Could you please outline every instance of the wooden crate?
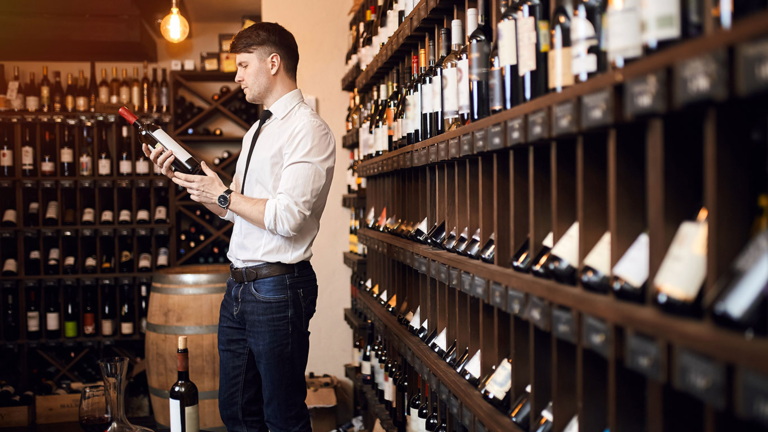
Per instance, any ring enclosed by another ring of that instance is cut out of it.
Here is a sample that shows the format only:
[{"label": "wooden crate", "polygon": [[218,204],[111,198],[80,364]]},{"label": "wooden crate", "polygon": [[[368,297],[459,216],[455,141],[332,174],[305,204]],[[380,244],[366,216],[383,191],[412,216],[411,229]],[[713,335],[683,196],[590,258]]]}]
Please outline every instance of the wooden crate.
[{"label": "wooden crate", "polygon": [[77,422],[81,395],[79,394],[68,394],[64,395],[36,396],[36,424],[68,422]]},{"label": "wooden crate", "polygon": [[32,422],[32,416],[33,410],[31,406],[20,406],[18,407],[6,407],[0,408],[0,428],[7,427],[18,427],[29,426]]}]

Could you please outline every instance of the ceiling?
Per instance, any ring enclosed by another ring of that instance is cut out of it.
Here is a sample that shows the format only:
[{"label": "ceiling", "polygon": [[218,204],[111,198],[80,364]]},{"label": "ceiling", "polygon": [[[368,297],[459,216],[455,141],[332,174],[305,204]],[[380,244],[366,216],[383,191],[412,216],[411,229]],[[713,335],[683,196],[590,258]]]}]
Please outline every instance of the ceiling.
[{"label": "ceiling", "polygon": [[[221,0],[217,1],[207,0],[183,0],[183,4],[189,16],[188,18],[192,23],[197,22],[233,22],[240,23],[243,15],[261,15],[261,0]],[[172,1],[168,0],[169,8]]]}]

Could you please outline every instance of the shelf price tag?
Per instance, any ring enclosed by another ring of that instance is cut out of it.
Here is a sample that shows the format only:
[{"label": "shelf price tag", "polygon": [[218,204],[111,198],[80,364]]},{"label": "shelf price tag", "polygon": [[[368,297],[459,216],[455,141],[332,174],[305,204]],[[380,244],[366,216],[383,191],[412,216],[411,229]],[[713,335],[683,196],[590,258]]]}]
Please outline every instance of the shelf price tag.
[{"label": "shelf price tag", "polygon": [[578,340],[577,338],[576,325],[573,312],[570,310],[559,308],[555,308],[552,312],[552,326],[554,335],[560,339],[576,344]]},{"label": "shelf price tag", "polygon": [[725,49],[720,49],[705,54],[701,56],[675,64],[673,68],[674,84],[674,100],[676,108],[697,102],[711,100],[720,101],[725,99],[728,94],[728,71],[726,66],[727,58]]},{"label": "shelf price tag", "polygon": [[726,373],[724,365],[684,348],[679,348],[677,351],[673,382],[675,387],[688,393],[720,410],[725,409],[725,395]]},{"label": "shelf price tag", "polygon": [[447,285],[450,281],[449,270],[447,265],[443,263],[439,264],[438,275],[438,280],[443,283]]},{"label": "shelf price tag", "polygon": [[430,146],[428,151],[429,157],[429,162],[430,164],[435,163],[438,161],[438,147],[437,145],[434,145]]},{"label": "shelf price tag", "polygon": [[475,422],[475,432],[486,432],[486,429],[482,422],[478,419]]},{"label": "shelf price tag", "polygon": [[639,77],[627,80],[624,87],[624,111],[628,118],[651,114],[659,114],[667,112],[667,78],[665,70],[661,70]]},{"label": "shelf price tag", "polygon": [[474,276],[472,284],[472,294],[476,297],[487,303],[488,299],[486,292],[487,283],[485,279],[481,278],[482,277]]},{"label": "shelf price tag", "polygon": [[488,150],[487,137],[487,129],[483,128],[478,130],[474,131],[473,135],[474,139],[474,152],[479,153]]},{"label": "shelf price tag", "polygon": [[739,96],[747,96],[768,89],[768,39],[761,40],[744,43],[736,47],[736,58],[735,62],[736,78],[736,89]]},{"label": "shelf price tag", "polygon": [[402,155],[404,159],[403,160],[404,163],[400,164],[405,168],[411,168],[412,166],[412,152],[407,152],[409,153],[405,153]]},{"label": "shelf price tag", "polygon": [[511,313],[517,316],[524,318],[524,314],[526,309],[526,299],[525,294],[516,290],[509,288],[507,294],[507,312]]},{"label": "shelf price tag", "polygon": [[455,417],[459,418],[461,413],[460,412],[460,404],[458,399],[455,395],[451,394],[450,393],[450,398],[449,409],[452,415]]},{"label": "shelf price tag", "polygon": [[467,273],[462,271],[461,274],[461,291],[470,295],[472,295],[473,291],[473,286],[472,284],[473,276],[471,273]]},{"label": "shelf price tag", "polygon": [[612,341],[612,335],[609,327],[605,322],[590,316],[585,315],[582,330],[582,344],[608,359],[610,348]]},{"label": "shelf price tag", "polygon": [[634,370],[645,376],[660,382],[664,382],[665,378],[664,369],[662,366],[662,351],[658,343],[653,339],[636,333],[628,334],[625,348],[626,366],[630,369]]},{"label": "shelf price tag", "polygon": [[461,421],[463,425],[469,429],[471,429],[474,421],[474,418],[472,413],[467,406],[462,406],[462,416]]},{"label": "shelf price tag", "polygon": [[520,117],[506,121],[506,128],[507,146],[510,146],[518,144],[525,143],[524,129],[524,117]]},{"label": "shelf price tag", "polygon": [[491,282],[491,304],[495,307],[503,311],[507,311],[507,290],[504,286],[497,282]]},{"label": "shelf price tag", "polygon": [[465,134],[461,136],[461,141],[460,156],[464,156],[471,155],[473,150],[472,134]]},{"label": "shelf price tag", "polygon": [[460,270],[456,268],[450,268],[449,271],[449,286],[452,288],[460,289],[461,285],[461,281]]},{"label": "shelf price tag", "polygon": [[456,138],[451,138],[448,143],[448,150],[449,158],[453,159],[456,158],[460,157],[460,138],[458,137],[454,137]]},{"label": "shelf price tag", "polygon": [[443,382],[439,382],[439,396],[442,401],[447,404],[450,404],[450,392],[447,386]]},{"label": "shelf price tag", "polygon": [[603,126],[611,125],[614,121],[614,97],[613,88],[608,88],[598,92],[583,96],[581,99],[581,125],[582,129],[588,129]]},{"label": "shelf price tag", "polygon": [[430,260],[429,267],[429,271],[430,277],[436,280],[440,279],[439,278],[439,269],[438,262],[434,260]]},{"label": "shelf price tag", "polygon": [[530,296],[527,313],[528,319],[543,331],[550,331],[551,316],[550,309],[545,300],[535,296]]},{"label": "shelf price tag", "polygon": [[419,165],[419,151],[414,151],[411,153],[412,159],[410,166],[413,167],[418,167]]},{"label": "shelf price tag", "polygon": [[438,143],[438,161],[443,161],[448,159],[448,144],[447,140],[442,142]]},{"label": "shelf price tag", "polygon": [[575,133],[577,132],[576,124],[577,125],[575,102],[573,99],[554,106],[553,111],[553,121],[552,128],[553,136],[560,136]]},{"label": "shelf price tag", "polygon": [[738,371],[737,378],[737,411],[746,418],[758,421],[764,425],[768,425],[768,377],[748,369],[743,369]]},{"label": "shelf price tag", "polygon": [[500,149],[504,147],[504,123],[498,123],[491,126],[488,131],[488,150],[496,150]]},{"label": "shelf price tag", "polygon": [[538,140],[549,138],[549,118],[547,108],[528,115],[528,142],[534,142]]}]

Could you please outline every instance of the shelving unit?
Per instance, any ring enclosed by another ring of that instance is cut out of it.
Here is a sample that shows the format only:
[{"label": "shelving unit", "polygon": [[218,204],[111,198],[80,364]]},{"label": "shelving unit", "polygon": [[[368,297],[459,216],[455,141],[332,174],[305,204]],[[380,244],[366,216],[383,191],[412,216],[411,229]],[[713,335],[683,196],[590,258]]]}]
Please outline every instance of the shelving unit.
[{"label": "shelving unit", "polygon": [[[506,358],[512,359],[512,402],[531,384],[531,425],[550,400],[553,404],[554,430],[559,432],[577,414],[581,431],[697,431],[766,430],[768,416],[754,408],[768,393],[768,339],[762,335],[745,334],[714,323],[709,312],[720,288],[717,283],[748,241],[759,187],[753,177],[765,167],[765,132],[755,145],[752,130],[764,130],[768,113],[763,107],[768,79],[754,67],[767,61],[768,12],[760,12],[736,22],[730,31],[713,30],[596,77],[427,140],[361,162],[357,174],[367,177],[366,207],[415,224],[427,217],[429,227],[445,220],[446,230],[467,228],[470,235],[479,229],[482,246],[494,233],[496,250],[492,265],[372,229],[361,228],[357,235],[368,248],[367,277],[396,297],[398,314],[421,308],[422,319],[429,318],[429,333],[446,329],[449,342],[456,339],[461,350],[482,351],[481,377]],[[578,265],[607,231],[611,233],[610,263],[612,268],[641,232],[647,231],[650,242],[648,289],[639,303],[585,290],[580,281],[573,286],[511,270],[510,258],[528,238],[531,254],[541,250],[543,240],[551,231],[556,244],[574,222],[579,222]],[[356,297],[358,307],[386,342],[388,354],[403,359],[437,394],[451,430],[476,432],[520,430],[370,296],[361,290]],[[708,209],[707,274],[701,297],[703,317],[686,317],[664,313],[654,304],[652,284],[681,221],[692,219],[703,204]],[[428,33],[433,41],[456,2],[422,0],[355,83],[363,94],[390,71]],[[491,24],[498,22],[498,2],[492,1]],[[409,378],[409,392],[417,389]]]}]

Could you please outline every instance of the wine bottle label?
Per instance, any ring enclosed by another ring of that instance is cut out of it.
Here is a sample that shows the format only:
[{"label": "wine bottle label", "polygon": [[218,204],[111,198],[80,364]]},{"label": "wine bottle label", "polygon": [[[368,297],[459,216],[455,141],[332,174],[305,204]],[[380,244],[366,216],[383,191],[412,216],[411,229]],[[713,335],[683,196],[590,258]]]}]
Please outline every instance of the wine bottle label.
[{"label": "wine bottle label", "polygon": [[109,98],[109,103],[114,104],[120,103],[119,102],[119,95],[117,94],[111,94]]},{"label": "wine bottle label", "polygon": [[13,166],[13,151],[9,149],[2,149],[4,150],[0,150],[0,166],[7,167],[9,167]]},{"label": "wine bottle label", "polygon": [[57,265],[60,258],[60,250],[57,248],[52,248],[49,250],[48,263],[50,265]]},{"label": "wine bottle label", "polygon": [[361,373],[364,375],[370,375],[371,373],[371,365],[370,361],[364,361],[366,360],[362,361],[361,369]]},{"label": "wine bottle label", "polygon": [[119,163],[119,170],[120,174],[129,175],[132,173],[132,161],[128,160],[120,160]]},{"label": "wine bottle label", "polygon": [[111,175],[111,159],[99,159],[98,162],[98,174],[103,176],[107,176]]},{"label": "wine bottle label", "polygon": [[642,13],[643,33],[642,37],[644,43],[677,39],[681,37],[681,2],[670,2],[662,0],[649,0],[643,2]]},{"label": "wine bottle label", "polygon": [[733,288],[715,306],[716,311],[731,317],[743,317],[757,301],[762,298],[765,283],[768,279],[768,253],[762,249],[766,246],[761,243],[758,235],[757,241],[753,240],[747,248],[737,259],[733,267],[742,274],[736,279],[732,280],[729,286]]},{"label": "wine bottle label", "polygon": [[578,432],[579,430],[578,416],[576,414],[569,422],[563,430],[563,432]]},{"label": "wine bottle label", "polygon": [[157,265],[160,266],[168,266],[169,260],[169,249],[164,247],[160,247],[158,251]]},{"label": "wine bottle label", "polygon": [[28,211],[31,214],[38,214],[39,210],[39,203],[37,202],[32,202],[29,204]]},{"label": "wine bottle label", "polygon": [[101,215],[101,220],[100,218],[101,223],[111,223],[114,221],[113,216],[113,212],[110,210],[104,210]]},{"label": "wine bottle label", "polygon": [[422,85],[421,93],[421,98],[422,114],[429,114],[434,111],[433,106],[433,94],[432,83],[430,82]]},{"label": "wine bottle label", "polygon": [[126,209],[120,210],[118,222],[129,223],[131,222],[131,211]]},{"label": "wine bottle label", "polygon": [[100,86],[98,90],[98,101],[102,103],[109,103],[110,90],[108,86]]},{"label": "wine bottle label", "polygon": [[23,146],[21,150],[22,164],[22,169],[32,169],[34,162],[34,151],[33,147],[29,146]]},{"label": "wine bottle label", "polygon": [[469,74],[469,64],[468,59],[462,59],[457,62],[457,84],[458,106],[458,110],[460,114],[468,114],[470,110]]},{"label": "wine bottle label", "polygon": [[199,404],[182,408],[180,400],[173,399],[169,399],[170,403],[170,417],[171,423],[170,427],[172,432],[182,432],[182,424],[181,417],[184,416],[185,432],[199,432]]},{"label": "wine bottle label", "polygon": [[28,110],[33,111],[39,110],[40,108],[40,100],[38,96],[26,96],[25,100],[26,104]]},{"label": "wine bottle label", "polygon": [[413,315],[413,316],[409,322],[409,327],[414,330],[417,330],[420,326],[420,306],[419,306]]},{"label": "wine bottle label", "polygon": [[53,175],[55,172],[55,163],[49,160],[47,161],[42,161],[41,164],[41,172],[46,175]]},{"label": "wine bottle label", "polygon": [[49,201],[46,210],[45,218],[48,219],[58,219],[58,202],[56,201]]},{"label": "wine bottle label", "polygon": [[46,330],[51,331],[56,331],[60,330],[60,312],[47,312],[46,315]]},{"label": "wine bottle label", "polygon": [[109,336],[113,335],[113,321],[109,319],[102,319],[101,323],[102,335],[105,336]]},{"label": "wine bottle label", "polygon": [[406,96],[406,108],[405,116],[406,128],[406,133],[413,133],[415,130],[416,104],[416,100],[417,95],[411,94]]},{"label": "wine bottle label", "polygon": [[121,333],[126,335],[130,335],[134,333],[134,324],[131,322],[121,322]]},{"label": "wine bottle label", "polygon": [[12,258],[9,258],[4,261],[2,272],[5,273],[7,272],[16,274],[17,272],[17,263],[16,259]]},{"label": "wine bottle label", "polygon": [[488,77],[488,72],[490,68],[490,44],[486,41],[477,41],[470,44],[468,49],[469,65],[469,78],[473,81],[487,81]]},{"label": "wine bottle label", "polygon": [[504,359],[495,371],[486,386],[486,389],[497,398],[502,400],[511,387],[511,378],[512,372],[511,363],[506,359]]},{"label": "wine bottle label", "polygon": [[649,238],[647,233],[641,233],[615,265],[612,271],[614,276],[621,278],[631,285],[637,288],[641,287],[646,281],[649,275]]},{"label": "wine bottle label", "polygon": [[88,176],[92,175],[93,170],[92,163],[92,159],[90,155],[84,154],[80,158],[80,174],[83,176]]},{"label": "wine bottle label", "polygon": [[549,232],[542,242],[542,245],[547,247],[551,249],[553,246],[553,232]]},{"label": "wine bottle label", "polygon": [[360,366],[360,358],[361,352],[360,354],[360,349],[356,348],[353,348],[352,353],[352,365],[356,367]]},{"label": "wine bottle label", "polygon": [[156,221],[156,222],[160,220],[165,221],[167,218],[167,207],[165,206],[157,206],[155,210],[154,220]]},{"label": "wine bottle label", "polygon": [[138,267],[141,269],[142,268],[150,268],[151,266],[151,254],[147,253],[141,253],[139,257]]},{"label": "wine bottle label", "polygon": [[89,99],[83,96],[80,96],[76,97],[75,102],[76,110],[82,112],[88,111],[89,107]]},{"label": "wine bottle label", "polygon": [[503,72],[501,67],[492,67],[488,75],[489,97],[489,106],[491,110],[502,110],[504,106],[503,83]]},{"label": "wine bottle label", "polygon": [[67,95],[65,98],[65,106],[67,110],[71,112],[71,111],[75,110],[76,105],[75,101],[75,97],[72,95]]},{"label": "wine bottle label", "polygon": [[34,250],[29,253],[29,258],[33,260],[40,260],[41,258],[41,254],[39,250]]},{"label": "wine bottle label", "polygon": [[132,253],[129,251],[122,251],[120,257],[120,262],[123,263],[127,262],[131,260],[132,260]]},{"label": "wine bottle label", "polygon": [[144,159],[145,160],[140,160],[136,161],[136,173],[139,175],[148,175],[149,173],[149,164],[148,160]]},{"label": "wine bottle label", "polygon": [[39,311],[27,311],[27,332],[36,332],[40,330],[40,315]]},{"label": "wine bottle label", "polygon": [[128,105],[130,103],[131,99],[131,88],[127,86],[123,86],[120,88],[119,95],[119,99],[120,103],[124,105]]},{"label": "wine bottle label", "polygon": [[42,105],[48,106],[50,103],[50,87],[46,85],[40,87],[40,100]]},{"label": "wine bottle label", "polygon": [[570,227],[554,246],[551,251],[551,255],[558,257],[568,263],[572,266],[576,267],[578,264],[579,230],[579,222],[574,222]]},{"label": "wine bottle label", "polygon": [[147,318],[145,317],[141,317],[140,322],[140,330],[142,333],[146,333],[147,323]]},{"label": "wine bottle label", "polygon": [[161,128],[152,132],[152,134],[165,149],[172,151],[176,159],[180,162],[185,162],[193,157],[179,144],[164,131]]},{"label": "wine bottle label", "polygon": [[83,211],[82,222],[85,223],[94,223],[95,217],[95,210],[92,208],[85,208]]},{"label": "wine bottle label", "polygon": [[518,64],[518,70],[520,77],[531,71],[535,71],[537,67],[536,60],[536,48],[537,36],[536,22],[533,16],[527,17],[519,17],[517,22]]},{"label": "wine bottle label", "polygon": [[145,209],[139,209],[136,216],[137,222],[148,222],[149,220],[149,211]]},{"label": "wine bottle label", "polygon": [[76,259],[74,256],[67,256],[66,258],[65,256],[64,265],[66,267],[71,267],[75,265]]},{"label": "wine bottle label", "polygon": [[[571,63],[572,58],[571,51],[571,47],[561,47],[560,39],[555,38],[555,48],[548,53],[548,76],[549,80],[548,84],[550,89],[560,89],[574,84],[574,80]],[[560,32],[561,27],[557,27],[555,31]]]},{"label": "wine bottle label", "polygon": [[6,209],[3,214],[2,222],[5,223],[5,222],[9,222],[16,223],[17,217],[17,213],[15,209]]},{"label": "wine bottle label", "polygon": [[464,372],[472,375],[473,377],[478,378],[480,377],[481,357],[481,353],[479,349],[472,358],[467,364],[464,369]]},{"label": "wine bottle label", "polygon": [[505,19],[498,23],[497,31],[498,35],[498,47],[499,59],[502,66],[509,66],[517,64],[517,51],[516,28],[516,21],[513,19]]},{"label": "wine bottle label", "polygon": [[95,313],[84,313],[83,318],[83,330],[84,334],[89,335],[95,335]]},{"label": "wine bottle label", "polygon": [[587,52],[591,47],[598,45],[597,35],[593,24],[587,19],[584,5],[580,4],[578,10],[578,14],[572,18],[570,34],[571,32],[572,50],[572,71],[573,75],[582,75],[582,79],[586,79],[585,74],[592,73],[597,71],[597,56],[593,53]]},{"label": "wine bottle label", "polygon": [[458,103],[457,74],[458,68],[446,68],[443,72],[442,94],[443,100],[444,118],[454,118],[458,116]]},{"label": "wine bottle label", "polygon": [[688,302],[693,301],[697,296],[706,276],[706,259],[708,228],[707,222],[684,221],[680,226],[664,259],[654,280],[654,284],[659,291],[679,301]]},{"label": "wine bottle label", "polygon": [[96,257],[94,256],[90,256],[85,259],[85,267],[87,268],[92,267],[96,267],[97,263]]},{"label": "wine bottle label", "polygon": [[625,7],[621,10],[612,9],[607,12],[607,23],[606,36],[608,60],[612,62],[619,58],[628,59],[639,57],[642,53],[641,21],[640,10],[636,7]]},{"label": "wine bottle label", "polygon": [[143,283],[140,286],[140,294],[142,297],[146,297],[147,295],[147,285]]},{"label": "wine bottle label", "polygon": [[582,263],[600,272],[605,275],[610,275],[610,268],[611,236],[610,232],[606,232],[587,255]]},{"label": "wine bottle label", "polygon": [[64,336],[68,338],[72,338],[77,337],[78,333],[78,325],[77,321],[65,321],[64,334]]},{"label": "wine bottle label", "polygon": [[73,163],[74,161],[74,153],[72,149],[68,147],[62,147],[60,153],[60,158],[62,163]]}]

